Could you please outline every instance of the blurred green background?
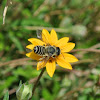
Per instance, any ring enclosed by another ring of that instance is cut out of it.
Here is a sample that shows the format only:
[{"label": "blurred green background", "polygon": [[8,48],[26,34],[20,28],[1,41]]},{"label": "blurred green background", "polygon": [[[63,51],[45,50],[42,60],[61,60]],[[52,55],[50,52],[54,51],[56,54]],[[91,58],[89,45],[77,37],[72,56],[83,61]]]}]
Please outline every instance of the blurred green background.
[{"label": "blurred green background", "polygon": [[[4,25],[3,24],[3,13],[5,5],[7,0],[1,0],[0,3],[0,100],[2,100],[3,97],[6,91],[9,90],[10,98],[10,100],[16,100],[15,91],[16,88],[17,89],[20,79],[23,83],[27,81],[34,83],[34,81],[41,71],[37,71],[36,68],[36,62],[32,60],[30,60],[25,56],[26,50],[25,46],[29,44],[28,39],[33,37],[37,38],[36,33],[37,29],[42,30],[44,26],[49,32],[53,27],[55,30],[59,38],[66,37],[66,36],[70,37],[70,41],[76,43],[76,45],[75,49],[77,49],[84,48],[82,49],[93,47],[91,48],[96,48],[100,49],[100,0],[12,0],[12,4],[9,4]],[[58,67],[52,79],[47,74],[47,72],[44,73],[38,85],[32,100],[100,100],[100,53],[94,52],[85,52],[84,50],[80,52],[75,52],[71,54],[73,54],[79,59],[79,63],[73,64],[73,69],[72,71],[68,70]]]}]

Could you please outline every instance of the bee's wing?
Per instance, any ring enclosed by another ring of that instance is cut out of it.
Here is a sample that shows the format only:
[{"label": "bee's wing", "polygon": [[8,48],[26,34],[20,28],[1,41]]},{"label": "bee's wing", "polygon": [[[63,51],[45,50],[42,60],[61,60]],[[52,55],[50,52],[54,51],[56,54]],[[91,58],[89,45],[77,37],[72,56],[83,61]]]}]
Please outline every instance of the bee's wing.
[{"label": "bee's wing", "polygon": [[42,34],[41,30],[37,30],[36,32],[37,36],[37,38],[42,39]]}]

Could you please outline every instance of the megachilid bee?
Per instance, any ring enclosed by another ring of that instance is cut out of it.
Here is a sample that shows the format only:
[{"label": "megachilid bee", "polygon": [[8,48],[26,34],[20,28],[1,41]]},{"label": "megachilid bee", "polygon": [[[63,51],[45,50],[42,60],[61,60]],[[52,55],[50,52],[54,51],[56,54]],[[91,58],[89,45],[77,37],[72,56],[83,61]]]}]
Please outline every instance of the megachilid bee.
[{"label": "megachilid bee", "polygon": [[60,55],[60,48],[59,47],[51,46],[41,46],[37,45],[39,46],[35,46],[33,50],[35,51],[33,52],[41,56],[46,57],[48,56],[54,58],[59,55]]},{"label": "megachilid bee", "polygon": [[[40,59],[39,58],[40,62],[42,61],[46,62],[41,66],[39,67],[41,67],[45,66],[48,60],[50,60],[50,58],[54,58],[60,55],[61,53],[61,51],[59,47],[52,46],[50,44],[44,45],[42,46],[38,45],[33,48],[34,53],[42,57]],[[41,39],[42,39],[42,34],[39,29],[37,32],[37,37]],[[48,40],[47,39],[47,41],[48,41]]]}]

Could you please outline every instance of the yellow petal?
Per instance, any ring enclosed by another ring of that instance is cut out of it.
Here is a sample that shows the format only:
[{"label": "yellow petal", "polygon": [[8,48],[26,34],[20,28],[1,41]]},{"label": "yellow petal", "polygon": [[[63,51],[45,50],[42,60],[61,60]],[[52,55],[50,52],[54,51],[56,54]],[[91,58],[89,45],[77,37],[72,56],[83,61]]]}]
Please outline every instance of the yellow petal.
[{"label": "yellow petal", "polygon": [[31,45],[27,45],[26,48],[33,50],[34,46],[33,44],[29,44]]},{"label": "yellow petal", "polygon": [[69,38],[67,37],[63,37],[65,38],[61,38],[60,41],[59,39],[55,45],[57,47],[63,48],[67,43],[69,40]]},{"label": "yellow petal", "polygon": [[31,38],[27,40],[29,41],[33,44],[35,45],[33,46],[40,45],[44,45],[46,44],[42,41],[38,39],[34,38]]},{"label": "yellow petal", "polygon": [[72,50],[75,46],[75,43],[67,43],[66,46],[61,49],[61,52],[68,52]]},{"label": "yellow petal", "polygon": [[51,45],[54,45],[58,40],[57,35],[54,29],[52,29],[51,32]]},{"label": "yellow petal", "polygon": [[62,53],[62,54],[58,56],[62,59],[64,59],[68,62],[77,62],[78,60],[76,57],[70,54],[66,53]]},{"label": "yellow petal", "polygon": [[59,56],[58,56],[56,60],[58,65],[64,68],[71,69],[72,69],[72,66],[63,58]]},{"label": "yellow petal", "polygon": [[43,61],[39,61],[37,65],[37,70],[41,69],[41,68],[45,67],[46,63]]},{"label": "yellow petal", "polygon": [[45,29],[43,29],[42,32],[42,39],[45,43],[50,44],[51,42],[51,38],[49,32]]},{"label": "yellow petal", "polygon": [[54,73],[56,68],[55,61],[50,61],[52,62],[48,61],[46,65],[46,67],[47,73],[48,73],[50,77],[52,77]]},{"label": "yellow petal", "polygon": [[36,54],[32,51],[33,52],[27,53],[26,52],[26,56],[31,58],[35,60],[38,60],[42,57]]}]

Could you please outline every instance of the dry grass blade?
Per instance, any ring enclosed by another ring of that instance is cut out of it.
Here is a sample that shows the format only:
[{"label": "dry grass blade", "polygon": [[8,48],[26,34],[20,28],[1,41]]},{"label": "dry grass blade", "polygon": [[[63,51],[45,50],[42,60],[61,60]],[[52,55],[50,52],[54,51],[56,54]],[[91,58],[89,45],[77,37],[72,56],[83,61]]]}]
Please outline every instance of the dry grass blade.
[{"label": "dry grass blade", "polygon": [[70,32],[70,29],[65,29],[59,28],[47,27],[35,26],[25,26],[26,29],[31,30],[39,30],[37,29],[41,30],[46,29],[49,31],[51,31],[53,29],[57,32],[63,33],[67,33]]},{"label": "dry grass blade", "polygon": [[25,61],[30,60],[32,59],[28,58],[19,58],[21,59],[12,60],[7,62],[3,62],[1,63],[0,61],[0,67],[14,63],[18,62],[16,63]]},{"label": "dry grass blade", "polygon": [[5,19],[7,11],[9,4],[12,4],[11,0],[7,0],[6,6],[5,6],[3,14],[3,24],[5,24]]}]

